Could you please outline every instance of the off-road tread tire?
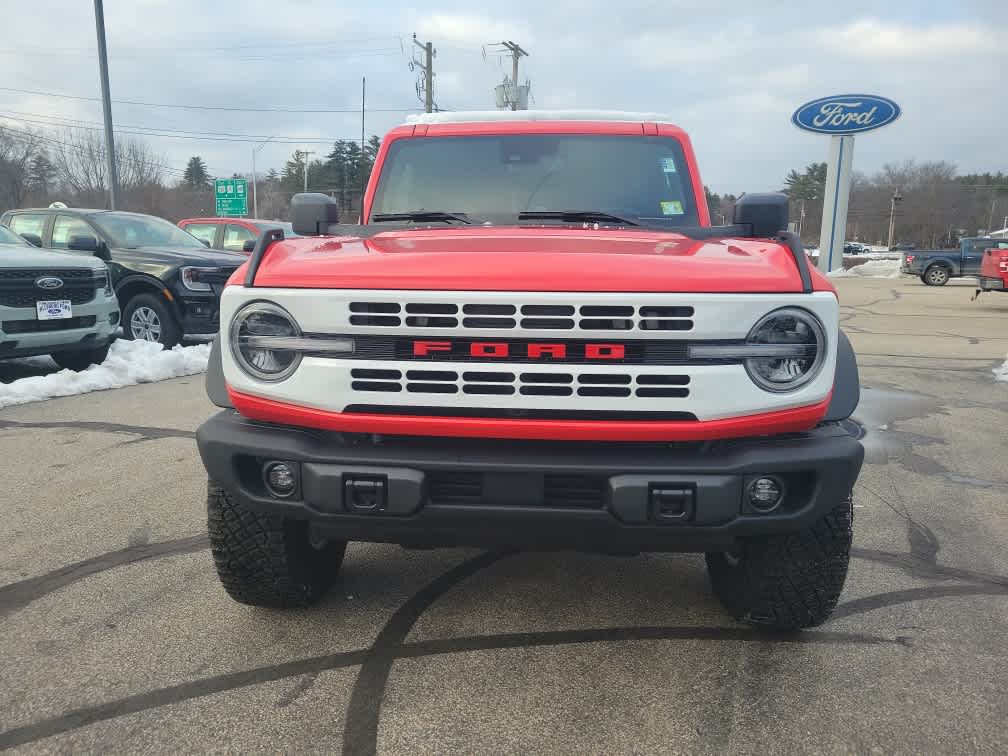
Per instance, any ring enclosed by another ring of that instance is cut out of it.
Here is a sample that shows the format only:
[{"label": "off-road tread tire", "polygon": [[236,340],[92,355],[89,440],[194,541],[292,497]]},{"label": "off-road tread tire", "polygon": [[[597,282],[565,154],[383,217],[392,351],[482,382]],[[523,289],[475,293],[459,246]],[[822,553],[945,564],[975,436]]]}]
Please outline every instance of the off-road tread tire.
[{"label": "off-road tread tire", "polygon": [[57,352],[49,355],[61,369],[68,369],[77,372],[83,371],[92,365],[103,363],[107,357],[110,349],[110,345],[92,349]]},{"label": "off-road tread tire", "polygon": [[312,547],[309,538],[307,522],[251,510],[228,495],[224,489],[210,481],[208,485],[208,528],[212,553],[217,573],[227,593],[238,602],[254,606],[278,608],[296,608],[309,606],[320,598],[335,580],[344,557],[346,542],[330,542],[320,550]]},{"label": "off-road tread tire", "polygon": [[184,334],[174,314],[160,296],[150,293],[142,293],[134,296],[122,307],[122,324],[123,338],[127,340],[134,340],[130,327],[130,323],[134,310],[142,306],[147,306],[156,312],[161,323],[161,330],[159,341],[167,350],[180,343]]},{"label": "off-road tread tire", "polygon": [[852,498],[848,497],[822,518],[806,529],[772,536],[748,539],[742,543],[737,564],[727,559],[723,553],[708,553],[706,559],[714,593],[734,617],[750,624],[781,630],[794,630],[816,626],[826,621],[836,606],[847,575],[851,549],[853,509]]}]

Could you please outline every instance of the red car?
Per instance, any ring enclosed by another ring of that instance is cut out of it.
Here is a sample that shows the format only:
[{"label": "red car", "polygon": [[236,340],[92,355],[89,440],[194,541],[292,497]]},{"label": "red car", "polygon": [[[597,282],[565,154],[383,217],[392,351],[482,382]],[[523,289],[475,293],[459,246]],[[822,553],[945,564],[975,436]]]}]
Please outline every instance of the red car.
[{"label": "red car", "polygon": [[189,218],[178,221],[178,226],[207,244],[210,248],[248,253],[252,251],[255,242],[264,231],[275,229],[281,229],[287,238],[298,236],[293,230],[291,223],[285,222],[254,219],[215,217],[205,217],[203,218]]}]

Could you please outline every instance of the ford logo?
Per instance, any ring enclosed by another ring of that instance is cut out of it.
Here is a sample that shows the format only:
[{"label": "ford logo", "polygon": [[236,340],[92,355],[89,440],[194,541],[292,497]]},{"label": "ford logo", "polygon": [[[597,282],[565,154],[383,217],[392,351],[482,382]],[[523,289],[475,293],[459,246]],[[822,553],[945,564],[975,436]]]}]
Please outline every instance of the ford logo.
[{"label": "ford logo", "polygon": [[798,108],[792,116],[792,122],[801,129],[824,134],[845,135],[868,131],[887,125],[897,119],[901,113],[899,106],[891,100],[880,96],[858,94],[825,97],[809,102]]},{"label": "ford logo", "polygon": [[57,277],[53,277],[44,277],[38,278],[35,282],[35,287],[46,290],[53,290],[61,288],[64,284],[63,280]]}]

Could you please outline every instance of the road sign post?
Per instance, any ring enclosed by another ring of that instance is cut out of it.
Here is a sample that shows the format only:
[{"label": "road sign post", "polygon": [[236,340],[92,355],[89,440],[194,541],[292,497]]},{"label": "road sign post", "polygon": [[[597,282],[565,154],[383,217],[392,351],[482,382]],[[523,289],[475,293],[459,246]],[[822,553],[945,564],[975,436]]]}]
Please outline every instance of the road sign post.
[{"label": "road sign post", "polygon": [[891,100],[873,95],[853,94],[821,98],[802,105],[792,114],[792,122],[801,129],[831,136],[820,239],[818,268],[825,272],[842,268],[843,249],[846,236],[847,214],[851,180],[854,134],[876,129],[897,119],[901,113],[899,106]]},{"label": "road sign post", "polygon": [[216,179],[215,184],[215,195],[216,215],[222,217],[248,217],[247,181],[243,179]]}]

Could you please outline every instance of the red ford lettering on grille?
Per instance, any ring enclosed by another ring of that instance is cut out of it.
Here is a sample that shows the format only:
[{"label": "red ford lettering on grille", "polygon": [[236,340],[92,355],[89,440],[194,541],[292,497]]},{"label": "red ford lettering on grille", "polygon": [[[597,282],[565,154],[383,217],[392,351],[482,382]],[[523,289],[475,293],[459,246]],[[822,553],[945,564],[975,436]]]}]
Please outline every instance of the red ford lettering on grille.
[{"label": "red ford lettering on grille", "polygon": [[553,359],[565,359],[567,355],[567,349],[565,344],[548,344],[530,343],[527,347],[527,353],[529,358],[538,359],[547,356]]},{"label": "red ford lettering on grille", "polygon": [[585,348],[585,356],[587,359],[606,360],[620,360],[625,358],[625,349],[623,344],[587,344]]},{"label": "red ford lettering on grille", "polygon": [[445,341],[414,341],[413,346],[413,356],[427,356],[434,352],[450,352],[452,347],[451,342]]},{"label": "red ford lettering on grille", "polygon": [[505,358],[509,356],[509,347],[507,343],[499,342],[475,342],[470,345],[470,354],[472,357]]},{"label": "red ford lettering on grille", "polygon": [[[561,360],[574,359],[595,360],[600,361],[625,359],[625,345],[617,343],[586,343],[583,347],[583,354],[577,344],[573,347],[564,343],[545,343],[533,342],[513,345],[507,342],[463,342],[457,345],[464,349],[467,345],[470,358],[495,359]],[[438,353],[445,353],[445,357],[450,358],[457,344],[451,341],[438,341],[418,340],[413,342],[413,357],[436,357]],[[569,354],[572,348],[575,354]]]}]

